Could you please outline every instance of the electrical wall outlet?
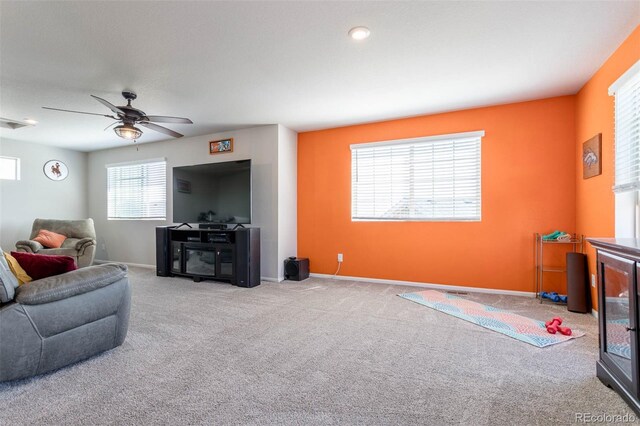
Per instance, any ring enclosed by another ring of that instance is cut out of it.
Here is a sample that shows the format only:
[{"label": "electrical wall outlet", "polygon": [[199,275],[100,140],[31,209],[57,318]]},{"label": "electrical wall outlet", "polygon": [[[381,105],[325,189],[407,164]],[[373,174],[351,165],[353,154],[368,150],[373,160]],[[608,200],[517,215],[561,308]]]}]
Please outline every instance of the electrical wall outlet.
[{"label": "electrical wall outlet", "polygon": [[337,258],[338,262],[343,262],[343,255],[342,253],[338,253]]},{"label": "electrical wall outlet", "polygon": [[594,289],[596,286],[596,278],[595,274],[591,274],[591,285]]}]

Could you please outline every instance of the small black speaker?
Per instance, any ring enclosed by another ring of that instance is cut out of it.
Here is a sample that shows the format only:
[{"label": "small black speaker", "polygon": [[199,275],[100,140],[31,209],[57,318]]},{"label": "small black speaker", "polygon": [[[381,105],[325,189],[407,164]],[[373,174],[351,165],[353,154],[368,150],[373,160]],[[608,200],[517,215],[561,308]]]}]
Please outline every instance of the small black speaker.
[{"label": "small black speaker", "polygon": [[286,280],[301,281],[309,277],[309,258],[302,258],[290,257],[284,261],[284,276]]}]

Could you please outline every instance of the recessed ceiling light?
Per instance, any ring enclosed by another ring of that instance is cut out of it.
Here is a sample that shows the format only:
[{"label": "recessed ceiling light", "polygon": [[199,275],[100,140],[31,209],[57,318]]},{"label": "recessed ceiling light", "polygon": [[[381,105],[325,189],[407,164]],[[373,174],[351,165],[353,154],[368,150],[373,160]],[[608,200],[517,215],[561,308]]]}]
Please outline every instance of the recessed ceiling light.
[{"label": "recessed ceiling light", "polygon": [[24,122],[31,125],[34,125],[38,123],[39,122],[33,119],[26,118],[25,117]]},{"label": "recessed ceiling light", "polygon": [[353,28],[348,32],[349,36],[355,40],[363,40],[369,37],[370,33],[370,30],[366,27],[362,26],[358,26]]}]

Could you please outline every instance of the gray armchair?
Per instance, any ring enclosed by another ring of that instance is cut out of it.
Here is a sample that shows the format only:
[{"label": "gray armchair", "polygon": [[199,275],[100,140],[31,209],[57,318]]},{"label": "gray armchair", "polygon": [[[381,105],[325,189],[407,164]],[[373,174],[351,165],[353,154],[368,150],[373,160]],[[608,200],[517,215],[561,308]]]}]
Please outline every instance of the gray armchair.
[{"label": "gray armchair", "polygon": [[0,261],[0,321],[0,382],[24,378],[51,371],[88,358],[104,351],[117,347],[123,343],[127,334],[130,310],[131,290],[127,275],[127,266],[119,264],[105,264],[93,266],[38,280],[16,287],[17,283],[8,271],[8,267]]},{"label": "gray armchair", "polygon": [[[77,220],[35,219],[29,240],[21,240],[16,243],[16,251],[23,252],[52,255],[65,255],[73,257],[76,261],[78,268],[89,266],[93,263],[96,247],[96,236],[93,219],[89,219]],[[32,240],[38,235],[39,231],[45,229],[63,235],[67,237],[60,248],[45,248],[38,242]]]}]

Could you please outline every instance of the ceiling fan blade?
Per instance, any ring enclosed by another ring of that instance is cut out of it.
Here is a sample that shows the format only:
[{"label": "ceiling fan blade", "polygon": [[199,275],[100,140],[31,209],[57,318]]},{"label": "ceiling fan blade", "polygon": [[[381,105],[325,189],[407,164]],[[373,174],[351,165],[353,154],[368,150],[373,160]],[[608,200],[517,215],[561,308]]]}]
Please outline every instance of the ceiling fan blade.
[{"label": "ceiling fan blade", "polygon": [[116,106],[105,100],[101,98],[94,95],[89,95],[91,96],[99,102],[101,103],[110,109],[110,110],[119,115],[126,115],[125,111],[122,110]]},{"label": "ceiling fan blade", "polygon": [[194,123],[190,120],[191,119],[186,118],[166,116],[159,116],[153,115],[155,116],[146,116],[146,120],[150,122],[167,123],[192,124]]},{"label": "ceiling fan blade", "polygon": [[167,128],[149,122],[143,121],[139,121],[137,124],[148,128],[168,135],[177,138],[183,137],[183,135]]},{"label": "ceiling fan blade", "polygon": [[93,115],[106,117],[116,119],[116,120],[119,118],[104,114],[102,114],[86,112],[71,110],[63,109],[48,107],[41,107],[44,109],[52,110],[57,111],[68,112],[82,114],[89,115]]}]

